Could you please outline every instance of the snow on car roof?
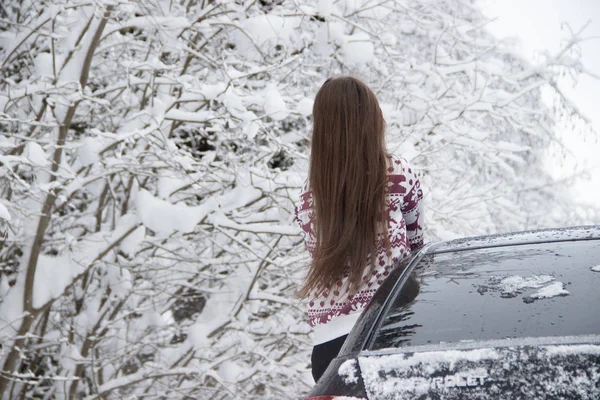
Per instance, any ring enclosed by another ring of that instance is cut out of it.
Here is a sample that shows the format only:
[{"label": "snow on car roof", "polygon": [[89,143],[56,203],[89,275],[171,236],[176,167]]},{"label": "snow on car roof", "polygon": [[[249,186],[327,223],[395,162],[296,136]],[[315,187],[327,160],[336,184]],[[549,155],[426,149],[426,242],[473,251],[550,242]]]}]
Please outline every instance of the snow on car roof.
[{"label": "snow on car roof", "polygon": [[[450,343],[436,343],[421,345],[408,346],[400,348],[385,348],[374,350],[365,350],[361,352],[361,356],[375,356],[402,353],[407,354],[420,353],[424,352],[429,353],[438,353],[446,351],[451,351],[485,349],[495,349],[505,347],[523,347],[530,346],[552,348],[554,352],[561,351],[566,351],[568,344],[568,351],[573,352],[583,351],[600,355],[600,334],[594,334],[590,335],[573,335],[559,336],[525,337],[484,340],[466,340]],[[489,353],[478,353],[482,355]]]},{"label": "snow on car roof", "polygon": [[579,240],[600,239],[600,225],[593,225],[591,226],[586,226],[562,228],[557,228],[510,233],[457,239],[452,241],[442,242],[431,247],[426,253],[429,254],[437,254],[447,252],[478,248],[508,246],[532,243],[565,241],[574,240]]}]

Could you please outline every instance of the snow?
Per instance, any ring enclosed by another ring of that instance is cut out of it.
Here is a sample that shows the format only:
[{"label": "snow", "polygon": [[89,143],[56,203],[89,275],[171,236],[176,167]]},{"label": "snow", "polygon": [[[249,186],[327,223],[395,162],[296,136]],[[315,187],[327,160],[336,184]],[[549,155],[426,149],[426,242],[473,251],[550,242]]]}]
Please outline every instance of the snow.
[{"label": "snow", "polygon": [[43,167],[50,165],[50,161],[48,160],[46,152],[43,149],[37,142],[29,141],[25,147],[24,155],[32,164],[36,166]]},{"label": "snow", "polygon": [[237,181],[236,188],[227,193],[220,196],[216,200],[219,205],[219,210],[223,213],[229,212],[243,207],[258,200],[263,196],[263,192],[259,188],[260,179],[254,178],[252,174],[248,172],[244,172],[237,176]]},{"label": "snow", "polygon": [[[189,329],[188,341],[195,348],[200,351],[208,351],[211,347],[211,342],[209,338],[215,331],[232,322],[233,315],[224,310],[235,310],[236,304],[240,301],[240,296],[244,296],[248,291],[249,285],[252,285],[253,278],[257,271],[258,263],[253,263],[248,269],[244,268],[232,271],[232,275],[228,281],[227,289],[213,295],[207,300],[202,313],[195,319],[194,323]],[[266,335],[270,330],[268,324],[277,324],[277,321],[266,320],[261,325]],[[246,313],[238,313],[236,319],[244,324],[248,324]]]},{"label": "snow", "polygon": [[600,227],[593,225],[591,226],[585,226],[568,228],[550,229],[544,229],[533,231],[527,231],[511,233],[498,234],[482,237],[474,237],[458,239],[450,242],[444,243],[435,250],[437,251],[445,251],[458,248],[467,248],[483,246],[506,245],[512,242],[527,243],[535,243],[568,239],[573,239],[573,240],[600,236]]},{"label": "snow", "polygon": [[337,21],[327,23],[328,31],[328,40],[332,43],[338,45],[342,45],[347,37],[344,32],[345,32],[345,27],[342,23]]},{"label": "snow", "polygon": [[250,300],[264,300],[272,302],[279,303],[291,306],[299,306],[299,300],[290,299],[274,294],[262,291],[258,293],[254,294],[249,297]]},{"label": "snow", "polygon": [[364,32],[358,32],[351,35],[347,36],[342,48],[344,62],[351,66],[362,66],[372,61],[374,57],[374,46],[368,34]]},{"label": "snow", "polygon": [[84,360],[79,351],[77,345],[68,343],[61,349],[62,353],[59,359],[59,363],[62,368],[71,373],[75,371],[77,364]]},{"label": "snow", "polygon": [[137,194],[135,203],[138,215],[144,225],[155,232],[167,235],[176,231],[183,233],[192,232],[200,222],[214,207],[214,202],[209,201],[201,206],[191,207],[184,204],[173,204],[154,196],[144,189],[140,189]]},{"label": "snow", "polygon": [[[13,148],[17,146],[16,141],[16,139],[14,138],[2,136],[1,138],[0,136],[0,147],[3,148]],[[0,110],[2,109],[1,107]]]},{"label": "snow", "polygon": [[400,28],[401,32],[407,35],[410,35],[415,33],[418,26],[416,22],[417,21],[409,20],[405,20],[400,26]]},{"label": "snow", "polygon": [[91,138],[93,137],[84,137],[81,142],[81,146],[77,149],[77,153],[79,162],[82,166],[88,166],[95,163],[99,160],[99,154],[101,150],[105,147],[105,143],[103,141],[101,137]]},{"label": "snow", "polygon": [[507,294],[514,294],[519,292],[525,289],[535,288],[539,288],[548,283],[553,281],[555,278],[550,275],[534,275],[527,277],[523,277],[516,275],[503,278],[501,280],[496,286],[500,289],[502,293]]},{"label": "snow", "polygon": [[84,266],[80,265],[73,261],[69,255],[60,256],[56,257],[41,255],[38,260],[37,268],[34,281],[34,295],[33,306],[39,308],[51,299],[60,295],[63,291],[72,281],[72,279],[84,270]]},{"label": "snow", "polygon": [[600,345],[588,344],[583,344],[579,345],[569,345],[547,346],[542,347],[546,350],[546,354],[550,356],[561,355],[587,354],[596,355],[600,355]]},{"label": "snow", "polygon": [[[86,53],[90,46],[93,39],[94,33],[97,29],[100,21],[96,18],[90,25],[81,41],[69,59],[63,59],[68,62],[64,66],[62,61],[57,65],[58,73],[58,83],[80,82],[84,61],[85,61]],[[81,17],[72,28],[79,27],[80,29],[85,25],[88,20],[80,10],[77,10]],[[66,109],[65,105],[60,106],[59,120],[64,120]],[[72,41],[74,45],[77,39],[77,35],[69,35],[68,40]]]},{"label": "snow", "polygon": [[395,35],[391,32],[385,32],[380,35],[382,43],[387,46],[393,47],[397,44],[397,40]]},{"label": "snow", "polygon": [[294,30],[299,24],[301,20],[293,17],[284,18],[276,15],[258,15],[246,19],[241,22],[233,37],[237,48],[243,55],[252,60],[257,60],[262,58],[261,53],[270,49],[274,48],[275,44],[279,44],[288,47],[294,34]]},{"label": "snow", "polygon": [[[472,387],[468,390],[484,396],[480,398],[496,398],[513,394],[509,388],[514,388],[520,393],[538,394],[542,389],[544,393],[560,393],[560,397],[571,398],[577,393],[590,393],[600,375],[595,359],[600,353],[600,345],[590,344],[543,345],[541,340],[541,346],[533,344],[535,350],[531,347],[532,343],[505,347],[501,345],[495,349],[480,349],[463,351],[464,357],[456,356],[453,350],[438,353],[432,357],[430,353],[398,353],[387,356],[375,356],[359,357],[359,362],[366,391],[370,398],[387,399],[411,399],[426,394],[431,397],[444,394],[451,398],[461,398],[461,388]],[[523,376],[535,376],[535,380],[523,380]],[[540,369],[540,365],[549,365],[553,367]],[[414,357],[419,357],[419,362],[411,362]],[[497,385],[493,382],[503,382],[505,385]],[[445,353],[449,354],[448,360],[444,357]]]},{"label": "snow", "polygon": [[180,177],[178,176],[162,176],[158,178],[157,187],[157,193],[160,198],[167,200],[177,191],[184,188],[193,183],[193,177],[186,175]]},{"label": "snow", "polygon": [[10,285],[9,285],[7,276],[5,274],[0,277],[0,298],[4,299],[8,293],[10,289]]},{"label": "snow", "polygon": [[532,147],[518,145],[504,141],[497,141],[492,145],[501,150],[503,150],[513,152],[521,152],[530,151]]},{"label": "snow", "polygon": [[500,291],[502,297],[511,298],[521,294],[527,289],[538,289],[537,291],[526,296],[523,300],[527,303],[537,299],[546,299],[561,296],[565,296],[570,294],[564,287],[563,282],[555,281],[555,277],[551,275],[535,275],[523,277],[518,275],[503,277],[494,277],[490,278],[485,288],[494,291]]},{"label": "snow", "polygon": [[[120,376],[116,378],[108,380],[97,388],[97,393],[101,394],[106,392],[110,392],[116,388],[123,386],[128,386],[134,383],[143,382],[153,375],[186,375],[193,376],[197,375],[198,371],[192,368],[173,368],[162,370],[157,369],[154,367],[149,368],[143,368],[132,374]],[[92,399],[97,398],[97,396],[91,396],[88,398]]]},{"label": "snow", "polygon": [[210,119],[213,115],[210,111],[206,111],[202,110],[193,112],[186,111],[178,109],[171,109],[166,113],[164,118],[168,120],[175,120],[193,122],[198,122],[203,123]]},{"label": "snow", "polygon": [[173,68],[160,61],[156,56],[150,56],[147,60],[141,61],[122,61],[121,65],[127,69],[147,71],[162,70],[167,70]]},{"label": "snow", "polygon": [[386,379],[370,385],[367,390],[369,394],[376,393],[376,398],[397,399],[406,399],[430,393],[432,389],[448,390],[448,388],[473,387],[483,385],[489,376],[485,368],[476,368],[467,370],[457,374],[447,375],[443,377],[430,378],[416,377],[386,377]]},{"label": "snow", "polygon": [[54,77],[52,62],[52,54],[44,52],[38,54],[35,60],[35,69],[36,73],[40,76],[47,77]]},{"label": "snow", "polygon": [[234,89],[230,88],[222,96],[222,100],[228,111],[233,115],[239,117],[244,115],[246,108],[243,103],[241,97],[236,93]]},{"label": "snow", "polygon": [[564,284],[558,281],[546,286],[534,293],[529,296],[534,299],[539,299],[550,298],[560,296],[565,296],[571,294],[566,290],[564,288]]},{"label": "snow", "polygon": [[346,384],[356,383],[358,382],[357,359],[350,359],[341,364],[338,370],[338,374],[343,377],[342,378]]},{"label": "snow", "polygon": [[361,370],[393,369],[403,369],[422,364],[433,365],[441,363],[448,363],[451,369],[458,362],[466,361],[475,362],[487,359],[497,359],[502,356],[498,351],[488,348],[468,350],[454,350],[442,351],[422,352],[411,354],[397,355],[399,354],[376,357],[359,357],[359,362]]},{"label": "snow", "polygon": [[[501,358],[501,354],[493,349],[474,349],[476,350],[430,352],[372,357],[359,357],[359,364],[366,390],[371,398],[408,398],[400,394],[410,393],[411,397],[427,393],[434,384],[428,377],[433,374],[444,364],[444,370],[453,371],[457,362],[478,362],[484,360],[493,360]],[[488,373],[485,368],[472,368],[467,370],[461,370],[459,375],[446,375],[445,380],[446,384],[450,383],[449,378],[455,383],[460,379],[469,382],[467,377],[476,378],[482,381],[487,378]],[[417,372],[416,376],[410,376],[405,373],[411,371]],[[393,373],[385,373],[389,371],[403,371],[399,374]]]},{"label": "snow", "polygon": [[125,254],[132,255],[138,250],[141,244],[145,238],[145,226],[141,226],[137,228],[136,227],[135,231],[125,238],[120,244],[120,248]]},{"label": "snow", "polygon": [[[16,282],[13,286],[9,286],[8,279],[3,275],[0,282],[0,287],[3,293],[0,304],[0,340],[3,342],[10,340],[11,335],[17,332],[20,322],[23,317],[23,307],[24,285],[25,277],[23,273],[20,273]],[[26,249],[23,255],[23,259],[20,264],[25,265],[25,259],[27,258],[29,249]]]},{"label": "snow", "polygon": [[249,378],[257,372],[255,368],[247,368],[247,366],[236,363],[231,361],[227,361],[218,367],[218,372],[224,382],[233,383],[239,382]]},{"label": "snow", "polygon": [[40,255],[38,261],[34,281],[33,299],[32,303],[34,307],[38,308],[61,295],[77,276],[87,270],[102,252],[119,238],[135,224],[135,218],[131,215],[127,215],[122,218],[114,231],[108,233],[100,232],[88,236],[84,239],[70,244],[72,250],[56,256]]},{"label": "snow", "polygon": [[53,20],[57,14],[61,12],[61,7],[53,4],[46,4],[44,8],[40,10],[40,14],[36,16],[35,20],[30,21],[28,29],[17,30],[18,33],[0,31],[0,43],[1,43],[6,55],[13,53],[13,56],[19,45],[31,34],[31,30],[36,30],[45,25],[49,21]]},{"label": "snow", "polygon": [[294,25],[291,23],[294,19],[287,19],[279,16],[271,15],[261,15],[249,18],[244,21],[244,27],[252,37],[256,43],[260,46],[266,42],[274,39],[285,42],[289,41],[293,33]]},{"label": "snow", "polygon": [[205,99],[212,100],[216,100],[218,97],[220,95],[225,91],[226,87],[225,83],[219,82],[221,83],[213,84],[203,84],[200,91],[204,97]]},{"label": "snow", "polygon": [[313,103],[312,99],[304,98],[298,102],[296,106],[296,111],[302,115],[302,116],[307,117],[311,115],[314,101]]},{"label": "snow", "polygon": [[316,54],[323,58],[330,57],[333,51],[333,48],[329,42],[330,35],[329,34],[329,24],[324,24],[316,29],[314,36],[314,45]]},{"label": "snow", "polygon": [[0,218],[1,218],[9,222],[11,221],[11,216],[7,208],[3,203],[4,202],[0,202]]},{"label": "snow", "polygon": [[180,29],[188,27],[191,23],[185,17],[165,16],[158,16],[155,15],[151,16],[142,16],[133,18],[120,22],[121,27],[153,28],[154,29],[160,28],[169,30]]},{"label": "snow", "polygon": [[250,112],[244,115],[244,134],[248,139],[252,139],[259,133],[261,126],[260,122],[253,120],[257,117],[252,113]]},{"label": "snow", "polygon": [[286,104],[278,90],[274,85],[269,85],[265,91],[263,95],[264,99],[264,106],[265,114],[271,118],[278,121],[286,119],[289,114]]},{"label": "snow", "polygon": [[329,17],[332,11],[333,0],[318,0],[317,11],[318,14],[323,17]]},{"label": "snow", "polygon": [[284,235],[297,236],[301,234],[296,226],[282,226],[263,223],[241,224],[234,222],[221,213],[216,213],[210,216],[209,221],[218,226],[241,231],[256,233],[268,233]]}]

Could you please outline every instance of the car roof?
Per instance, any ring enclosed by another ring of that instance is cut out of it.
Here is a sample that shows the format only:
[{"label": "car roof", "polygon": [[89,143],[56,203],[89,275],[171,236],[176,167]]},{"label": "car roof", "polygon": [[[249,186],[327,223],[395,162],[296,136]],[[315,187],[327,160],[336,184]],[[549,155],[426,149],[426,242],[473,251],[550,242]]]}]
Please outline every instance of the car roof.
[{"label": "car roof", "polygon": [[413,269],[395,289],[391,291],[382,318],[373,332],[375,336],[369,349],[423,345],[428,343],[499,339],[510,337],[565,336],[586,335],[600,332],[600,321],[596,318],[600,295],[597,288],[600,283],[600,230],[585,228],[546,231],[541,235],[525,233],[515,242],[500,234],[487,241],[483,238],[468,239],[452,246],[442,247],[442,251],[433,250],[416,260]]},{"label": "car roof", "polygon": [[600,239],[600,225],[585,226],[545,229],[516,232],[464,238],[436,243],[424,250],[424,254],[435,254],[484,248],[509,246],[540,243],[544,243],[579,240],[593,240]]},{"label": "car roof", "polygon": [[[600,225],[587,226],[529,231],[473,237],[441,242],[431,242],[422,247],[413,257],[403,260],[399,266],[393,270],[390,276],[375,294],[371,303],[366,309],[358,322],[355,330],[351,333],[343,352],[349,354],[356,351],[367,350],[373,339],[372,335],[376,334],[380,320],[387,314],[386,308],[391,305],[395,293],[403,286],[402,282],[410,275],[417,270],[423,271],[426,267],[422,264],[437,254],[449,256],[453,253],[467,256],[471,251],[486,252],[497,248],[497,250],[523,247],[519,245],[535,245],[541,243],[553,243],[558,242],[578,244],[588,247],[600,240]],[[600,276],[600,273],[594,274]]]}]

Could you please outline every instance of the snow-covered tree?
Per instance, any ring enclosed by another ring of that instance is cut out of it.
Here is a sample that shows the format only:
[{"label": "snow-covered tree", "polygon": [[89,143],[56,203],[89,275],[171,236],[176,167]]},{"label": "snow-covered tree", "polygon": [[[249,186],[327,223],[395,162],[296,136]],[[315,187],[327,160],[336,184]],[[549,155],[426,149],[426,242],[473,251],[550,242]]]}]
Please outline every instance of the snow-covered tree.
[{"label": "snow-covered tree", "polygon": [[388,125],[389,149],[404,156],[420,169],[426,196],[426,223],[430,239],[574,223],[594,216],[574,214],[564,193],[565,182],[554,182],[541,163],[545,152],[554,142],[554,112],[541,101],[540,89],[553,87],[560,72],[585,72],[571,51],[580,38],[576,35],[544,65],[533,68],[485,32],[485,19],[469,0],[319,0],[310,0],[54,1],[7,0],[0,7],[0,220],[4,231],[0,259],[0,397],[5,398],[211,398],[296,398],[313,384],[308,370],[310,341],[302,304],[293,295],[308,263],[299,232],[292,222],[293,203],[306,175],[312,97],[328,75],[358,74],[378,93]]}]

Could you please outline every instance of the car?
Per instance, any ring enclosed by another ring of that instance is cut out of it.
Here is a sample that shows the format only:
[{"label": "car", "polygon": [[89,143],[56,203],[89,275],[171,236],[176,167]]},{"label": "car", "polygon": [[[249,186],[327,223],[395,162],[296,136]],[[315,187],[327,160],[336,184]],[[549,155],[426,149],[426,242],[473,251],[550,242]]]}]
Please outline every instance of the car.
[{"label": "car", "polygon": [[381,286],[359,319],[336,357],[308,395],[307,399],[420,399],[600,399],[600,226],[585,226],[476,237],[429,244],[399,264]]}]

